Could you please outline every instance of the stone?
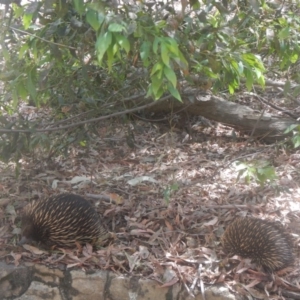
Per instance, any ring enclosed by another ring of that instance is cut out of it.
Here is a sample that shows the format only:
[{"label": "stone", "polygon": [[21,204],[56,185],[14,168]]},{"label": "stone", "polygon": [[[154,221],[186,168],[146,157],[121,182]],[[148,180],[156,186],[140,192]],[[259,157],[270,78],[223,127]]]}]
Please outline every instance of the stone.
[{"label": "stone", "polygon": [[46,285],[46,284],[35,281],[33,281],[28,289],[25,294],[18,298],[15,299],[18,300],[42,300],[40,299],[47,300],[63,300],[63,299],[60,295],[59,289],[57,287],[53,287]]},{"label": "stone", "polygon": [[82,271],[74,270],[70,272],[71,278],[71,287],[69,295],[72,296],[72,300],[97,300],[108,299],[104,296],[105,294],[105,287],[108,275],[108,271],[98,271],[92,274],[88,274]]},{"label": "stone", "polygon": [[[201,292],[197,287],[192,291],[194,295],[188,293],[186,286],[179,282],[171,286],[165,287],[153,280],[143,278],[136,276],[130,276],[118,275],[112,272],[96,270],[86,272],[78,269],[68,270],[53,269],[41,264],[32,264],[20,266],[9,265],[0,262],[0,300],[42,300],[120,300],[162,300],[166,299],[171,300],[203,300]],[[206,300],[232,300],[236,299],[234,295],[230,293],[228,289],[221,285],[216,285],[212,286],[205,286],[205,294]]]},{"label": "stone", "polygon": [[12,298],[19,296],[27,290],[30,285],[32,278],[32,268],[29,268],[22,266],[7,265],[7,264],[0,262],[0,299]]}]

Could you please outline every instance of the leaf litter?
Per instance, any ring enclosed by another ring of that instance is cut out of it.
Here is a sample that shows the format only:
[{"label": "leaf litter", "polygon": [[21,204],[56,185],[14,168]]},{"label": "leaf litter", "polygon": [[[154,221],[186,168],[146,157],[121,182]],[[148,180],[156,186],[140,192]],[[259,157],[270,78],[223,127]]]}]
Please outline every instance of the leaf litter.
[{"label": "leaf litter", "polygon": [[[67,157],[58,156],[52,163],[37,165],[36,160],[27,159],[17,181],[11,166],[11,173],[7,170],[0,183],[3,198],[0,202],[0,257],[7,263],[18,265],[26,261],[60,268],[101,269],[110,270],[119,274],[139,275],[157,281],[163,289],[181,281],[191,295],[199,290],[203,293],[205,285],[224,284],[233,292],[262,299],[268,295],[270,300],[300,295],[299,281],[300,273],[298,256],[294,266],[271,275],[266,274],[249,260],[238,257],[227,257],[220,243],[220,239],[226,227],[237,216],[250,216],[281,221],[299,244],[300,224],[299,202],[300,196],[300,176],[298,170],[300,163],[300,152],[289,153],[264,144],[250,143],[243,136],[231,140],[228,127],[215,125],[215,135],[211,134],[200,142],[188,141],[181,131],[173,131],[166,127],[163,134],[159,133],[161,129],[141,122],[142,132],[135,132],[135,142],[137,147],[133,150],[125,144],[126,131],[122,132],[122,125],[115,124],[118,129],[114,145],[105,138],[111,129],[111,124],[101,124],[102,130],[92,136],[88,149],[73,146]],[[46,197],[59,192],[78,193],[90,201],[102,217],[104,226],[112,233],[112,237],[101,249],[95,249],[89,244],[68,249],[45,249],[40,245],[16,245],[19,239],[20,217],[23,208],[30,200]],[[233,165],[234,161],[271,160],[276,169],[278,178],[272,183],[261,186],[252,180],[247,184],[238,179],[238,172]]]}]

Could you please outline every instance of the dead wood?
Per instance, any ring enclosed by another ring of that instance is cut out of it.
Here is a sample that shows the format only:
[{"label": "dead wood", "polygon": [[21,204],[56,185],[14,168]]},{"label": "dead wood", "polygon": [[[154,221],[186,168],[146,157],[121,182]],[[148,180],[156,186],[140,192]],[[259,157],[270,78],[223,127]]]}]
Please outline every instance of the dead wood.
[{"label": "dead wood", "polygon": [[299,122],[292,118],[284,116],[276,116],[266,112],[254,110],[249,107],[225,100],[220,97],[215,96],[202,91],[187,91],[181,94],[183,102],[172,100],[161,102],[149,109],[152,112],[175,112],[185,110],[191,115],[195,115],[202,116],[208,119],[216,121],[232,127],[244,133],[263,140],[267,142],[272,142],[282,140],[287,136],[284,132],[288,126]]}]

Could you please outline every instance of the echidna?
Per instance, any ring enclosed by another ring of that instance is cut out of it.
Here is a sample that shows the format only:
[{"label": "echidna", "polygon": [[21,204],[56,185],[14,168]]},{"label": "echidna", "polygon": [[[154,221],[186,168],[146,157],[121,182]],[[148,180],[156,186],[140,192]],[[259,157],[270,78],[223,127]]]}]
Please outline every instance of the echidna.
[{"label": "echidna", "polygon": [[238,218],[228,226],[222,238],[223,250],[230,255],[238,255],[244,258],[251,258],[252,262],[262,266],[265,270],[270,272],[282,269],[293,264],[294,260],[293,249],[293,242],[290,236],[285,231],[282,225],[275,222],[253,218],[245,217],[247,218]]},{"label": "echidna", "polygon": [[62,194],[45,199],[32,202],[25,207],[22,219],[22,235],[21,244],[31,240],[41,243],[49,247],[55,246],[62,247],[75,247],[77,242],[81,244],[90,243],[97,246],[101,245],[101,243],[107,236],[107,232],[101,224],[100,218],[98,214],[88,201],[80,196],[72,194]]}]

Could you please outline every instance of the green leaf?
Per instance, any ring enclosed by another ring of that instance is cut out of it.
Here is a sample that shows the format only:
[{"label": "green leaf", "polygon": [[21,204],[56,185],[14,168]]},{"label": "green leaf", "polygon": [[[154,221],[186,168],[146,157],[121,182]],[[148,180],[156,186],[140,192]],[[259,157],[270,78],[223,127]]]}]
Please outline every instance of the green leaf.
[{"label": "green leaf", "polygon": [[25,29],[28,29],[30,25],[32,20],[33,14],[24,14],[22,21],[23,21],[23,25]]},{"label": "green leaf", "polygon": [[282,29],[278,34],[279,39],[287,39],[289,36],[290,31],[289,27],[286,27]]},{"label": "green leaf", "polygon": [[13,10],[14,14],[14,17],[17,19],[21,17],[23,15],[24,11],[24,7],[19,6],[15,5],[14,6]]},{"label": "green leaf", "polygon": [[261,70],[257,68],[254,68],[254,73],[255,71],[256,77],[257,79],[261,78],[263,76]]},{"label": "green leaf", "polygon": [[253,176],[252,177],[256,175],[257,171],[257,169],[253,166],[248,166],[248,169],[247,170],[249,175]]},{"label": "green leaf", "polygon": [[153,96],[152,84],[150,84],[146,95],[145,98],[147,98]]},{"label": "green leaf", "polygon": [[234,94],[235,89],[233,85],[231,83],[230,85],[229,83],[228,88],[230,94]]},{"label": "green leaf", "polygon": [[180,69],[185,70],[189,69],[188,68],[188,63],[187,61],[181,52],[179,50],[178,55],[178,56],[173,58],[174,61],[176,62]]},{"label": "green leaf", "polygon": [[172,86],[173,85],[168,84],[168,89],[172,96],[181,102],[182,102],[181,96],[180,95],[177,89]]},{"label": "green leaf", "polygon": [[87,21],[92,27],[95,31],[98,31],[102,24],[104,20],[104,18],[99,18],[99,13],[91,9],[88,9],[86,16],[86,19]]},{"label": "green leaf", "polygon": [[37,41],[36,39],[32,42],[31,47],[31,51],[34,58],[36,61],[38,58],[38,52]]},{"label": "green leaf", "polygon": [[101,64],[102,62],[103,57],[109,46],[111,45],[112,41],[112,33],[108,31],[98,37],[96,44],[96,46],[98,62]]},{"label": "green leaf", "polygon": [[[300,127],[299,124],[293,124],[289,126],[288,126],[286,130],[285,129],[284,134],[286,134],[294,130],[295,128]],[[298,129],[299,131],[299,128]]]},{"label": "green leaf", "polygon": [[14,109],[16,108],[19,103],[19,100],[17,91],[14,89],[13,88],[12,93],[13,102],[12,104]]},{"label": "green leaf", "polygon": [[161,57],[164,64],[169,67],[169,59],[170,61],[169,52],[167,46],[165,43],[161,43]]},{"label": "green leaf", "polygon": [[251,53],[246,53],[242,55],[242,59],[244,60],[244,63],[247,63],[249,68],[252,67],[258,68],[262,73],[265,69],[264,66],[260,58],[260,57],[257,56]]},{"label": "green leaf", "polygon": [[152,87],[153,94],[156,95],[161,87],[162,85],[162,80],[157,76],[155,75],[151,77]]},{"label": "green leaf", "polygon": [[35,74],[35,70],[29,70],[31,71],[27,74],[28,76],[27,80],[27,84],[26,86],[29,92],[29,93],[34,100],[36,100],[37,93],[36,91],[35,82],[36,84],[35,76],[36,78]]},{"label": "green leaf", "polygon": [[295,149],[296,148],[300,146],[300,136],[298,135],[294,137],[292,139]]},{"label": "green leaf", "polygon": [[127,54],[129,53],[130,49],[130,44],[128,39],[124,36],[120,34],[116,33],[115,35],[114,33],[114,36],[117,42],[121,48],[125,50]]},{"label": "green leaf", "polygon": [[262,76],[258,78],[257,81],[263,88],[265,85],[265,80],[264,76]]},{"label": "green leaf", "polygon": [[158,29],[163,29],[166,25],[166,21],[164,20],[160,20],[156,22],[155,25],[156,25]]},{"label": "green leaf", "polygon": [[171,191],[168,187],[163,191],[163,195],[167,205],[169,204],[170,200]]},{"label": "green leaf", "polygon": [[7,49],[6,46],[3,46],[1,50],[2,53],[1,53],[7,62],[8,61],[10,60],[10,53]]},{"label": "green leaf", "polygon": [[23,45],[22,45],[19,51],[19,59],[23,59],[24,55],[25,52],[29,49],[29,45],[27,43]]},{"label": "green leaf", "polygon": [[155,99],[153,100],[158,100],[163,95],[164,91],[163,86],[159,87],[154,93],[153,84],[151,83],[146,96],[147,97],[151,96]]},{"label": "green leaf", "polygon": [[87,144],[86,140],[81,140],[80,142],[79,140],[79,145],[83,147],[86,147],[87,145]]},{"label": "green leaf", "polygon": [[245,72],[246,82],[246,86],[248,90],[251,90],[253,85],[253,81],[254,83],[252,72],[247,69],[245,69],[245,70],[244,74]]},{"label": "green leaf", "polygon": [[180,53],[177,42],[172,38],[166,38],[166,40],[168,44],[167,44],[169,51],[175,55],[175,56],[179,56],[179,51]]},{"label": "green leaf", "polygon": [[238,63],[234,60],[233,59],[230,63],[231,65],[231,69],[235,74],[239,75],[239,67]]},{"label": "green leaf", "polygon": [[158,90],[156,94],[154,94],[154,99],[157,100],[161,98],[164,93],[164,90],[162,86],[161,86],[159,90]]},{"label": "green leaf", "polygon": [[17,92],[17,93],[21,99],[26,100],[26,99],[28,96],[28,92],[24,85],[23,81],[20,81],[16,83],[15,88]]},{"label": "green leaf", "polygon": [[177,84],[177,78],[175,72],[170,68],[166,66],[164,68],[164,73],[169,82],[171,83],[174,88],[176,88]]},{"label": "green leaf", "polygon": [[298,57],[299,57],[297,53],[292,54],[294,55],[289,56],[290,62],[292,63],[296,63],[298,61]]},{"label": "green leaf", "polygon": [[[164,65],[161,63],[159,62],[155,64],[152,69],[150,76],[153,76],[154,74],[161,79],[162,75],[162,72],[164,68]],[[157,73],[159,74],[156,74]]]},{"label": "green leaf", "polygon": [[111,44],[107,50],[107,63],[109,72],[113,71],[112,70],[112,66],[114,61],[114,49],[113,45],[112,46]]},{"label": "green leaf", "polygon": [[152,44],[148,41],[144,41],[141,46],[140,50],[140,54],[141,58],[143,61],[145,67],[149,66],[150,63],[149,60],[151,45]]},{"label": "green leaf", "polygon": [[243,74],[244,70],[244,67],[243,62],[240,61],[238,64],[238,69],[237,67],[238,72],[240,75]]},{"label": "green leaf", "polygon": [[111,23],[110,25],[109,23],[108,30],[111,32],[121,32],[126,29],[125,28],[123,25],[116,23]]},{"label": "green leaf", "polygon": [[262,168],[258,168],[257,170],[258,174],[262,175],[264,181],[267,180],[272,180],[276,178],[276,174],[275,169],[273,166],[266,166]]},{"label": "green leaf", "polygon": [[83,0],[73,0],[74,6],[76,11],[81,15],[83,15],[85,12],[85,6]]},{"label": "green leaf", "polygon": [[115,44],[112,44],[112,52],[114,58],[116,56],[120,59],[119,45],[117,43],[113,43]]},{"label": "green leaf", "polygon": [[293,91],[292,95],[296,97],[300,95],[300,85],[299,85],[295,86],[295,88],[293,90]]},{"label": "green leaf", "polygon": [[[189,2],[192,7],[194,11],[199,10],[201,7],[202,1],[200,5],[200,1],[196,0],[189,0]],[[204,12],[205,12],[205,10],[201,10]]]},{"label": "green leaf", "polygon": [[261,184],[259,185],[264,185],[267,180],[272,181],[276,179],[276,175],[274,167],[270,166],[267,166],[263,168],[258,168],[257,171],[256,178],[253,176],[256,181],[257,182]]},{"label": "green leaf", "polygon": [[17,78],[19,74],[17,71],[17,70],[12,69],[6,72],[0,72],[0,81],[4,81],[5,82],[13,80]]},{"label": "green leaf", "polygon": [[160,38],[156,37],[155,38],[153,44],[153,50],[154,54],[157,54],[158,50],[158,45],[160,42]]}]

